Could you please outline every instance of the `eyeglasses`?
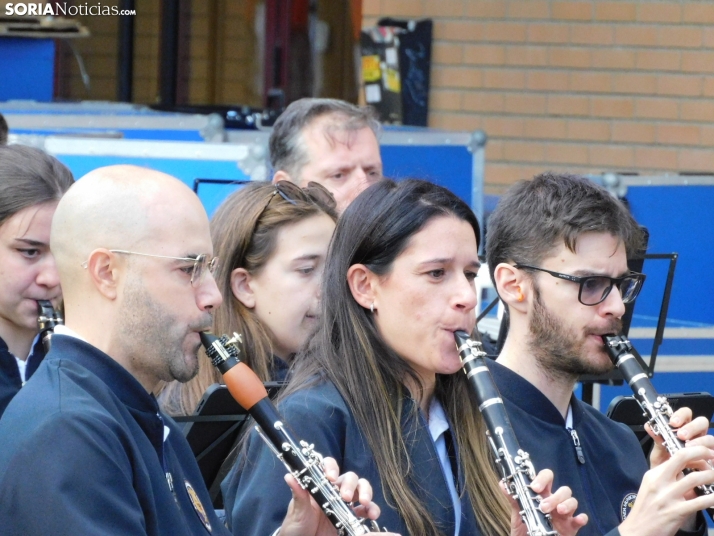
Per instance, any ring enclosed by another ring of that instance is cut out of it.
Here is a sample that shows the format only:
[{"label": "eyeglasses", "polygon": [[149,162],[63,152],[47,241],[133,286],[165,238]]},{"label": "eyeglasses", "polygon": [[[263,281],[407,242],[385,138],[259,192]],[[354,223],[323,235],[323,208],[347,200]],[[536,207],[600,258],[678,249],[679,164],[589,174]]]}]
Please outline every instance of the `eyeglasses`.
[{"label": "eyeglasses", "polygon": [[639,293],[646,277],[644,274],[633,272],[619,278],[614,278],[607,276],[598,275],[581,277],[552,271],[541,268],[523,264],[516,264],[515,267],[521,269],[535,270],[547,273],[554,277],[574,282],[579,284],[578,301],[587,306],[594,306],[604,301],[608,296],[614,286],[616,286],[621,296],[622,301],[626,304],[635,300]]},{"label": "eyeglasses", "polygon": [[207,271],[213,275],[218,266],[219,261],[218,257],[209,258],[206,254],[200,254],[195,257],[177,257],[149,254],[125,250],[119,250],[115,249],[108,251],[115,253],[167,259],[183,261],[192,263],[191,276],[190,283],[194,286],[198,286],[201,282],[204,275]]}]

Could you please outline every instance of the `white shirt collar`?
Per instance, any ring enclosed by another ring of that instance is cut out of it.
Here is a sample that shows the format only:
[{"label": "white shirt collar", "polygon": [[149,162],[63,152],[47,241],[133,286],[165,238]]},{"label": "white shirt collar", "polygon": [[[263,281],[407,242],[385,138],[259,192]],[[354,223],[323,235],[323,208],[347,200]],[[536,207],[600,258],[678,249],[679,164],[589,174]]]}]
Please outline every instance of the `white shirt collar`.
[{"label": "white shirt collar", "polygon": [[433,397],[429,408],[429,414],[428,425],[432,439],[436,442],[441,435],[449,429],[449,424],[442,406],[436,397]]},{"label": "white shirt collar", "polygon": [[66,326],[61,324],[57,324],[54,328],[53,332],[60,335],[72,337],[80,340],[86,343],[88,342],[77,333]]},{"label": "white shirt collar", "polygon": [[566,416],[566,420],[565,427],[568,429],[572,429],[573,425],[573,419],[572,404],[569,404],[568,409],[567,415]]}]

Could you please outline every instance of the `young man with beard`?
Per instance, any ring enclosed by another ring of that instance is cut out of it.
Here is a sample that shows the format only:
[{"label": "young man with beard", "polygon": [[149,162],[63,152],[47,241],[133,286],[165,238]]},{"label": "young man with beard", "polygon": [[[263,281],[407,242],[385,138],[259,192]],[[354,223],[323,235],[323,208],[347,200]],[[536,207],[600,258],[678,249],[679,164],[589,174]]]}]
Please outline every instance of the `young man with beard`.
[{"label": "young man with beard", "polygon": [[514,185],[502,198],[489,221],[487,255],[491,277],[510,314],[510,330],[501,353],[491,369],[522,448],[530,453],[536,468],[550,467],[555,473],[555,487],[568,485],[590,519],[580,535],[662,536],[674,534],[705,534],[706,526],[699,510],[714,505],[714,497],[694,497],[693,487],[714,481],[714,471],[702,470],[681,478],[682,469],[713,458],[714,437],[705,435],[709,426],[705,418],[692,419],[691,410],[681,409],[670,420],[688,447],[670,458],[662,444],[656,444],[650,458],[650,470],[635,435],[624,425],[616,423],[572,396],[579,375],[603,373],[613,367],[601,340],[604,334],[620,332],[625,303],[635,300],[644,278],[628,271],[627,259],[641,247],[641,230],[626,208],[603,189],[584,178],[562,175],[544,174]]},{"label": "young man with beard", "polygon": [[[93,171],[77,182],[59,202],[52,222],[50,241],[63,290],[66,325],[56,327],[51,350],[31,379],[9,405],[0,423],[0,532],[4,535],[56,534],[151,535],[228,534],[211,507],[210,499],[192,452],[179,427],[160,411],[153,393],[161,381],[189,381],[198,370],[199,333],[212,325],[212,312],[223,301],[212,274],[216,266],[207,215],[196,195],[177,179],[156,171],[130,166],[113,166]],[[281,536],[332,535],[335,531],[308,492],[288,477],[294,499],[281,528]],[[351,472],[338,478],[342,498],[359,500],[364,516],[377,517],[379,509],[371,502],[371,487]],[[333,459],[326,472],[333,477],[337,471]]]}]

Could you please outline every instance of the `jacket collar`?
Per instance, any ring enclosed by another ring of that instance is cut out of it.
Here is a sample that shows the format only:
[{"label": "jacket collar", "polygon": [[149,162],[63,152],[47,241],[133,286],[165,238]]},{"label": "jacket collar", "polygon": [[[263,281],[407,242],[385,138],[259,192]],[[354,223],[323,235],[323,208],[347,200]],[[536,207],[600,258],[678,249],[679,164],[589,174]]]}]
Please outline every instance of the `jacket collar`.
[{"label": "jacket collar", "polygon": [[149,412],[155,415],[160,411],[156,400],[139,382],[133,375],[111,357],[85,341],[68,335],[54,334],[52,340],[52,348],[47,357],[47,361],[59,359],[76,363],[88,370],[96,376],[127,406],[141,412]]},{"label": "jacket collar", "polygon": [[[553,424],[565,426],[565,420],[558,410],[552,403],[539,389],[515,372],[495,361],[488,359],[487,364],[502,396],[525,412],[537,419]],[[570,402],[573,409],[573,428],[579,423],[582,417],[583,410],[577,398],[573,395]]]},{"label": "jacket collar", "polygon": [[[0,336],[0,369],[5,373],[7,377],[11,378],[20,386],[22,382],[18,368],[15,356],[10,352],[6,342]],[[27,359],[27,367],[25,377],[29,379],[43,360],[45,356],[44,348],[41,340],[38,335],[34,341],[30,354]]]}]

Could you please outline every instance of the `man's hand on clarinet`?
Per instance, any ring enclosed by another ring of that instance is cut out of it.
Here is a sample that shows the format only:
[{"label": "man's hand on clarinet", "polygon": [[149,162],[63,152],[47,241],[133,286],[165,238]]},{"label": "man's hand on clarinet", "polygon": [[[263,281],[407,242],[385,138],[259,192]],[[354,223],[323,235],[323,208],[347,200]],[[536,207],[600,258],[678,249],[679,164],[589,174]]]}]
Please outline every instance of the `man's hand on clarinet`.
[{"label": "man's hand on clarinet", "polygon": [[[675,430],[678,438],[688,446],[704,446],[714,450],[714,436],[708,435],[709,423],[707,419],[703,417],[693,418],[692,409],[684,407],[674,412],[669,421],[670,426]],[[647,424],[646,429],[648,433],[654,440],[655,444],[650,455],[650,468],[653,468],[668,460],[670,456],[663,443],[663,439],[655,434]],[[703,470],[708,468],[701,462],[697,465],[695,464],[692,468]]]},{"label": "man's hand on clarinet", "polygon": [[666,536],[675,534],[679,529],[694,530],[693,521],[698,510],[714,507],[714,494],[697,497],[692,490],[697,486],[714,482],[714,470],[694,471],[685,476],[682,473],[683,469],[714,458],[714,451],[702,445],[687,447],[679,451],[668,460],[651,469],[645,474],[632,510],[619,529],[621,536]]},{"label": "man's hand on clarinet", "polygon": [[[279,532],[279,536],[334,536],[338,533],[309,492],[301,487],[295,478],[291,474],[286,474],[285,479],[293,494],[287,513]],[[338,465],[334,459],[327,457],[323,461],[323,468],[328,479],[338,487],[341,498],[345,501],[359,503],[354,509],[355,514],[359,517],[375,520],[380,516],[380,509],[378,505],[372,502],[372,488],[368,481],[360,478],[353,472],[348,472],[340,475]],[[394,533],[377,533],[382,536],[400,536]]]}]

